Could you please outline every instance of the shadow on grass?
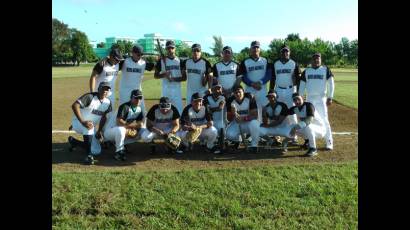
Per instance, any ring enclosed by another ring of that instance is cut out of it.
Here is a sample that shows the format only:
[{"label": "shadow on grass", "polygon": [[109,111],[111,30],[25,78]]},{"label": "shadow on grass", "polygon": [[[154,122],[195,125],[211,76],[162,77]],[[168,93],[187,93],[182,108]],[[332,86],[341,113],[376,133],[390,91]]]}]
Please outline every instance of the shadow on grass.
[{"label": "shadow on grass", "polygon": [[[195,145],[194,150],[185,152],[183,154],[167,153],[164,146],[160,144],[156,145],[156,151],[151,154],[150,144],[142,143],[135,143],[127,145],[128,152],[126,155],[128,160],[124,161],[118,161],[113,158],[115,150],[114,145],[102,150],[101,155],[95,156],[97,161],[96,165],[107,166],[128,166],[137,164],[139,162],[147,161],[153,159],[170,159],[183,160],[206,161],[217,161],[248,160],[274,159],[281,158],[294,158],[303,157],[300,155],[292,155],[292,152],[299,151],[298,147],[289,148],[288,154],[281,155],[281,149],[262,149],[256,153],[249,152],[241,149],[239,150],[232,150],[230,149],[222,154],[215,154],[207,151],[205,147],[198,146],[200,144]],[[86,151],[79,147],[70,152],[68,143],[52,143],[52,164],[60,164],[65,163],[82,164],[86,156]]]}]

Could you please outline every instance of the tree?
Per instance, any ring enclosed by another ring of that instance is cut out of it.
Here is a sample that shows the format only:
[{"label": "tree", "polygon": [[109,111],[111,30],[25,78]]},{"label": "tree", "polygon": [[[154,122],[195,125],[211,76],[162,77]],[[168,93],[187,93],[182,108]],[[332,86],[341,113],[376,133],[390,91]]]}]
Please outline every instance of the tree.
[{"label": "tree", "polygon": [[104,48],[105,47],[105,43],[103,42],[101,42],[97,44],[97,48]]},{"label": "tree", "polygon": [[301,40],[298,33],[290,33],[292,34],[288,34],[286,39],[285,40],[289,42],[297,41],[301,41]]},{"label": "tree", "polygon": [[214,53],[214,56],[218,56],[218,58],[221,54],[224,46],[223,43],[221,36],[218,37],[214,35],[213,38],[214,39],[214,43],[213,47],[210,47]]},{"label": "tree", "polygon": [[63,61],[64,53],[67,53],[69,50],[69,45],[67,48],[67,43],[66,41],[69,36],[69,32],[68,25],[61,22],[57,19],[53,18],[52,21],[52,60],[53,64],[60,63]]},{"label": "tree", "polygon": [[80,62],[89,60],[93,58],[93,51],[91,45],[90,45],[86,34],[76,29],[71,29],[71,48],[73,52],[72,59],[73,64],[77,63],[77,66],[79,66]]},{"label": "tree", "polygon": [[192,50],[191,49],[186,43],[182,42],[182,43],[176,46],[176,56],[181,57],[191,57],[192,53]]}]

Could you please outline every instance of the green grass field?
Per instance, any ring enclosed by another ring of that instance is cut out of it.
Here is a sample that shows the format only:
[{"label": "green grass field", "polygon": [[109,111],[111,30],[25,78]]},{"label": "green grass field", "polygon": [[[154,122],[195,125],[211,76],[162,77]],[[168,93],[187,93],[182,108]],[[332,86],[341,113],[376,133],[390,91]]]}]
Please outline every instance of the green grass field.
[{"label": "green grass field", "polygon": [[[134,162],[136,166],[83,166],[79,163],[68,163],[69,167],[64,167],[65,163],[53,164],[52,181],[52,229],[358,229],[358,187],[357,140],[350,136],[336,136],[334,153],[321,152],[317,159],[307,159],[289,154],[283,158],[263,159],[251,158],[240,161],[197,160],[196,158],[185,160],[163,158]],[[67,129],[72,115],[70,105],[80,94],[88,90],[88,80],[93,64],[76,67],[56,67],[52,68],[53,100],[53,129]],[[343,69],[333,69],[336,83],[335,99],[338,103],[357,109],[357,79],[358,75],[357,70]],[[142,87],[146,99],[158,99],[160,95],[160,81],[153,78],[153,72],[147,72]],[[345,131],[347,126],[355,118],[335,116],[344,112],[332,113],[332,119],[337,118],[334,130]],[[60,139],[67,140],[64,133],[52,140],[57,143],[54,152],[66,145]],[[183,96],[187,88],[183,82]],[[145,164],[147,167],[137,167]]]},{"label": "green grass field", "polygon": [[357,191],[357,162],[338,164],[309,165],[206,170],[188,170],[173,172],[153,172],[149,173],[132,171],[124,172],[111,171],[85,173],[53,172],[53,191],[52,218],[53,226],[60,229],[74,228],[79,229],[319,229],[357,229]]}]

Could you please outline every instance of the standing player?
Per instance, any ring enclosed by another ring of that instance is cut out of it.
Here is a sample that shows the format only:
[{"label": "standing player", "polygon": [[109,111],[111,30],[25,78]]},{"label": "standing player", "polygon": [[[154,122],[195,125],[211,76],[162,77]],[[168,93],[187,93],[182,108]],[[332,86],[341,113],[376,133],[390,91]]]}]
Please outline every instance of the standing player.
[{"label": "standing player", "polygon": [[243,76],[242,80],[246,85],[246,92],[251,93],[255,98],[257,105],[258,117],[258,121],[262,121],[262,109],[268,102],[266,96],[267,90],[266,83],[270,80],[271,76],[271,68],[266,58],[260,56],[260,41],[253,41],[251,44],[250,57],[242,61],[240,65],[239,72]]},{"label": "standing player", "polygon": [[[122,73],[122,77],[120,81],[120,85],[119,94],[120,94],[119,103],[120,105],[129,101],[130,95],[133,90],[137,89],[142,90],[141,84],[144,76],[143,75],[145,70],[151,71],[155,65],[152,63],[146,63],[146,61],[141,58],[143,52],[143,48],[139,45],[135,45],[132,49],[132,56],[125,59],[121,69]],[[142,100],[140,105],[145,112],[145,107],[144,100]]]},{"label": "standing player", "polygon": [[[207,149],[212,152],[219,155],[220,151],[214,144],[216,140],[218,135],[217,130],[213,125],[212,117],[205,106],[203,106],[203,99],[198,92],[191,95],[191,104],[185,107],[181,117],[181,124],[183,131],[181,134],[181,137],[184,141],[188,132],[198,128],[202,129],[200,134],[199,139],[206,142]],[[188,144],[186,140],[183,142],[186,147],[193,143],[189,143]]]},{"label": "standing player", "polygon": [[[68,137],[68,141],[70,145],[70,150],[75,147],[79,146],[85,149],[88,155],[84,162],[88,164],[94,164],[94,156],[100,154],[101,150],[99,139],[101,139],[102,129],[106,121],[107,115],[112,110],[111,101],[107,98],[111,85],[107,82],[101,82],[98,88],[98,92],[86,93],[76,100],[72,105],[72,109],[74,113],[72,120],[72,127],[75,132],[83,135],[83,141],[80,141],[71,136]],[[98,130],[95,128],[98,124]]]},{"label": "standing player", "polygon": [[332,104],[332,100],[334,93],[334,77],[332,73],[328,67],[321,64],[321,53],[315,53],[312,57],[312,65],[304,70],[302,74],[299,89],[299,93],[302,97],[306,89],[307,97],[307,101],[313,104],[321,118],[324,122],[326,129],[326,150],[333,150],[333,141],[330,124],[328,118],[328,113],[327,106],[330,106]]},{"label": "standing player", "polygon": [[[151,132],[143,132],[142,139],[146,142],[150,142],[154,139],[165,139],[169,133],[176,134],[180,127],[180,121],[179,123],[180,115],[177,108],[173,105],[171,103],[170,99],[166,97],[161,97],[158,104],[154,105],[149,111],[147,115],[147,129]],[[152,145],[152,152],[155,152],[155,145]],[[178,149],[175,151],[178,153],[182,153],[182,150]]]},{"label": "standing player", "polygon": [[253,152],[257,152],[257,146],[259,139],[260,124],[257,118],[257,104],[255,99],[251,93],[245,93],[243,88],[240,86],[234,90],[234,95],[227,100],[227,109],[228,113],[233,114],[228,117],[234,117],[234,119],[227,128],[226,134],[228,139],[235,142],[239,142],[239,135],[250,134],[252,139],[250,148]]},{"label": "standing player", "polygon": [[175,54],[175,45],[174,41],[170,40],[166,42],[167,56],[166,58],[158,60],[157,64],[156,64],[154,77],[157,79],[162,79],[162,97],[168,97],[171,103],[176,107],[180,114],[182,113],[183,107],[181,89],[181,81],[186,81],[186,76],[183,76],[181,72],[181,63],[179,58]]},{"label": "standing player", "polygon": [[89,83],[90,88],[90,92],[97,92],[97,88],[101,82],[109,82],[111,90],[108,94],[108,98],[112,101],[112,106],[114,109],[115,101],[115,83],[118,73],[122,66],[120,66],[120,62],[124,60],[122,55],[119,49],[115,48],[111,50],[108,58],[104,58],[95,65],[92,72]]},{"label": "standing player", "polygon": [[239,65],[236,61],[232,61],[232,48],[228,46],[224,46],[226,47],[223,47],[223,54],[222,52],[223,57],[222,61],[221,61],[217,63],[213,66],[213,78],[217,78],[223,89],[223,91],[225,98],[229,98],[232,94],[234,90],[235,87],[239,86],[241,79],[238,74],[239,74]]},{"label": "standing player", "polygon": [[225,97],[223,94],[223,89],[221,85],[216,78],[212,78],[212,83],[211,94],[205,96],[203,103],[205,107],[207,107],[208,112],[212,114],[213,126],[217,129],[219,138],[219,142],[221,150],[223,149],[223,145],[226,132],[225,128],[227,124],[226,117],[226,108],[225,106],[226,102]]},{"label": "standing player", "polygon": [[199,93],[200,97],[203,97],[211,86],[210,78],[210,74],[212,70],[210,62],[206,60],[201,57],[201,46],[198,44],[193,44],[191,48],[192,48],[192,58],[188,59],[182,63],[181,67],[183,76],[186,76],[187,82],[187,86],[186,103],[191,102],[191,96],[195,93]]},{"label": "standing player", "polygon": [[[286,104],[288,108],[294,107],[292,95],[297,92],[297,87],[300,76],[300,69],[298,64],[294,60],[290,59],[290,50],[288,46],[283,46],[281,50],[281,57],[273,62],[272,71],[272,77],[270,81],[270,89],[274,89],[277,94],[277,101],[282,102]],[[297,120],[296,115],[289,116],[287,118],[290,124],[296,124]],[[296,138],[291,141],[292,145],[297,145],[297,141]]]},{"label": "standing player", "polygon": [[[323,138],[326,132],[326,128],[324,123],[320,117],[313,104],[308,102],[304,102],[303,98],[295,93],[294,100],[295,106],[289,109],[289,114],[296,114],[300,121],[293,127],[291,133],[296,133],[304,137],[308,142],[309,148],[305,155],[306,156],[313,156],[317,155],[316,142],[316,138]],[[285,148],[287,143],[284,143]]]},{"label": "standing player", "polygon": [[[116,151],[114,157],[117,160],[126,160],[125,153],[125,145],[134,141],[139,137],[141,137],[142,133],[146,131],[142,126],[143,126],[144,111],[141,105],[141,101],[143,100],[142,92],[138,89],[134,89],[130,94],[128,102],[121,104],[118,109],[117,114],[111,118],[104,131],[104,139],[110,141],[114,141],[115,143]],[[137,135],[135,136],[127,136],[127,130],[135,130]]]}]

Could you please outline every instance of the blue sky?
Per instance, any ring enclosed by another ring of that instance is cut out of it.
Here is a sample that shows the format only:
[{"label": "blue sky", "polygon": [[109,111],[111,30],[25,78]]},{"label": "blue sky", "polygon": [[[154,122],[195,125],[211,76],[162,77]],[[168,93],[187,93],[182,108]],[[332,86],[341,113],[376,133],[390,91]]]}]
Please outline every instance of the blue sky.
[{"label": "blue sky", "polygon": [[337,1],[315,0],[215,0],[198,1],[178,0],[156,0],[152,1],[142,0],[52,0],[52,16],[67,24],[72,28],[76,28],[86,33],[90,41],[104,42],[106,37],[114,36],[140,38],[145,34],[156,32],[168,37],[184,40],[188,40],[201,44],[203,50],[212,53],[210,48],[213,43],[212,35],[221,36],[224,44],[232,47],[234,52],[238,52],[243,48],[249,46],[251,41],[260,40],[262,49],[266,49],[270,41],[275,38],[284,38],[290,33],[299,33],[300,37],[312,40],[318,38],[335,42],[339,42],[342,37],[346,37],[350,40],[358,39],[358,0],[341,0]]}]

